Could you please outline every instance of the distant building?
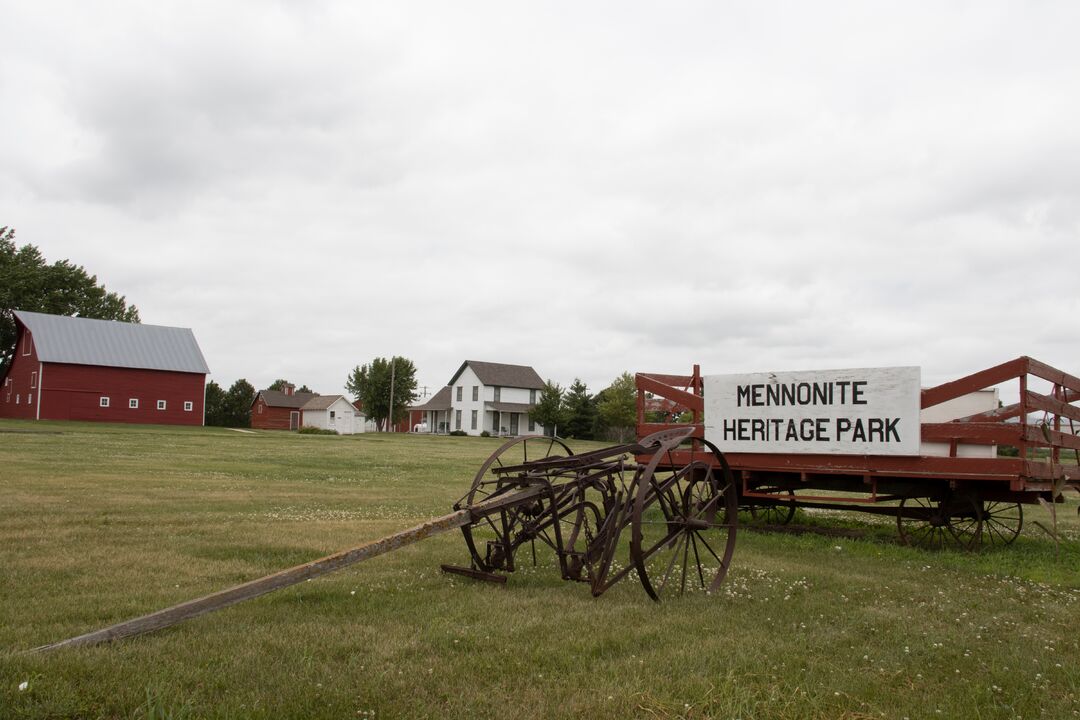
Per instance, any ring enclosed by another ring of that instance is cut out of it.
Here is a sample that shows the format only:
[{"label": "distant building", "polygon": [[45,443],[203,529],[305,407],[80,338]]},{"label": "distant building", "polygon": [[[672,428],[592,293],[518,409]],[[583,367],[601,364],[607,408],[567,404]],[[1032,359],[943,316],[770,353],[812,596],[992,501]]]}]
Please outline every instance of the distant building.
[{"label": "distant building", "polygon": [[251,427],[255,429],[286,430],[298,430],[303,424],[303,407],[310,400],[319,396],[315,393],[303,392],[295,392],[295,386],[287,383],[282,391],[272,390],[260,390],[253,399],[251,415]]},{"label": "distant building", "polygon": [[204,424],[205,377],[209,370],[191,329],[62,316],[15,310],[17,339],[13,357],[0,378],[0,417],[13,418],[193,425]]},{"label": "distant building", "polygon": [[343,395],[317,395],[306,402],[301,409],[301,426],[315,427],[327,430],[334,430],[341,434],[351,434],[365,432],[366,418],[362,412],[358,410]]},{"label": "distant building", "polygon": [[452,377],[447,386],[441,389],[427,402],[413,408],[425,414],[420,428],[426,427],[426,432],[445,433],[459,430],[471,435],[480,435],[484,430],[493,435],[542,434],[544,428],[530,419],[528,413],[536,404],[545,384],[533,367],[467,360]]}]

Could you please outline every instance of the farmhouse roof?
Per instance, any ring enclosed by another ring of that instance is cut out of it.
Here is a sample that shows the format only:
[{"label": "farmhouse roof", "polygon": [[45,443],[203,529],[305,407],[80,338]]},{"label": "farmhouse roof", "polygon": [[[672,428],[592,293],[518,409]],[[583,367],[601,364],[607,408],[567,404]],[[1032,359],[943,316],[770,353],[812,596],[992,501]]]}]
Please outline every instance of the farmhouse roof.
[{"label": "farmhouse roof", "polygon": [[451,407],[451,389],[449,385],[442,388],[431,397],[426,403],[417,406],[413,409],[420,410],[432,411],[441,410],[449,410]]},{"label": "farmhouse roof", "polygon": [[14,317],[31,332],[39,361],[58,363],[157,370],[205,374],[210,372],[191,329],[114,321],[62,316],[15,310]]},{"label": "farmhouse roof", "polygon": [[545,383],[531,366],[527,366],[466,360],[447,384],[452,385],[464,371],[466,367],[470,367],[485,386],[511,387],[533,389],[541,389],[545,388]]},{"label": "farmhouse roof", "polygon": [[353,407],[343,395],[316,395],[308,400],[301,408],[306,411],[313,410],[326,410],[340,399]]},{"label": "farmhouse roof", "polygon": [[261,396],[267,407],[280,407],[298,409],[303,408],[307,402],[318,396],[314,393],[303,393],[297,392],[287,396],[284,392],[273,390],[260,390],[256,396],[256,400]]}]

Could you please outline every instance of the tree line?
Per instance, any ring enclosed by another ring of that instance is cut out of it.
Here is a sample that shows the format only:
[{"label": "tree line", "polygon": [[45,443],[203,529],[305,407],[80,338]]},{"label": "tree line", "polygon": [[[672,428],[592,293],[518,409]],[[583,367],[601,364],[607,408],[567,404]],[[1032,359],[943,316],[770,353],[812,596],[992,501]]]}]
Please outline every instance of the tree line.
[{"label": "tree line", "polygon": [[139,323],[139,312],[133,304],[128,304],[124,296],[109,291],[81,266],[72,263],[66,259],[48,264],[38,248],[29,244],[16,246],[14,229],[4,225],[0,230],[0,370],[10,361],[18,337],[13,313],[14,309],[58,315]]},{"label": "tree line", "polygon": [[542,424],[548,432],[575,439],[591,439],[624,442],[635,433],[637,414],[637,391],[634,379],[628,372],[624,372],[607,387],[594,395],[589,393],[587,385],[578,378],[565,390],[555,382],[547,381],[530,416],[535,422]]}]

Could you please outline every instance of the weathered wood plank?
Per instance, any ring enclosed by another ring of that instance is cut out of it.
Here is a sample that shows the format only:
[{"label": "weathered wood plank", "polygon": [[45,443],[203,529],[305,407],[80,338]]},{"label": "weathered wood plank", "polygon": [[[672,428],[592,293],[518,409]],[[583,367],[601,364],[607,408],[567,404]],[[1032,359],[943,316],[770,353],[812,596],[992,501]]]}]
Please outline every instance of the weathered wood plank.
[{"label": "weathered wood plank", "polygon": [[31,654],[67,647],[96,644],[125,638],[161,629],[329,573],[442,533],[471,523],[475,517],[530,499],[540,492],[541,488],[527,488],[522,490],[505,494],[479,504],[426,522],[404,531],[221,591],[89,633],[32,649]]}]

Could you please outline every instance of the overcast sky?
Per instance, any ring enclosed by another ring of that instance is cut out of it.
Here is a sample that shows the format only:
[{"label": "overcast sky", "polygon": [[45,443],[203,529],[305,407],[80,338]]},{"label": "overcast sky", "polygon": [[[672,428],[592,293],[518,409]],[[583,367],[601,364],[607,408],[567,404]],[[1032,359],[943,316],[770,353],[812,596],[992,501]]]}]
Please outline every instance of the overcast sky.
[{"label": "overcast sky", "polygon": [[1080,373],[1080,3],[1074,2],[479,2],[68,2],[0,0],[0,220],[52,261],[68,257],[136,305],[144,323],[192,327],[219,385],[244,377],[260,389],[281,376],[324,393],[341,392],[349,369],[377,356],[404,355],[415,361],[422,386],[444,386],[464,359],[527,364],[563,386],[580,377],[596,392],[623,371],[688,372],[698,362],[706,373],[917,365],[930,385],[1025,354]]}]

